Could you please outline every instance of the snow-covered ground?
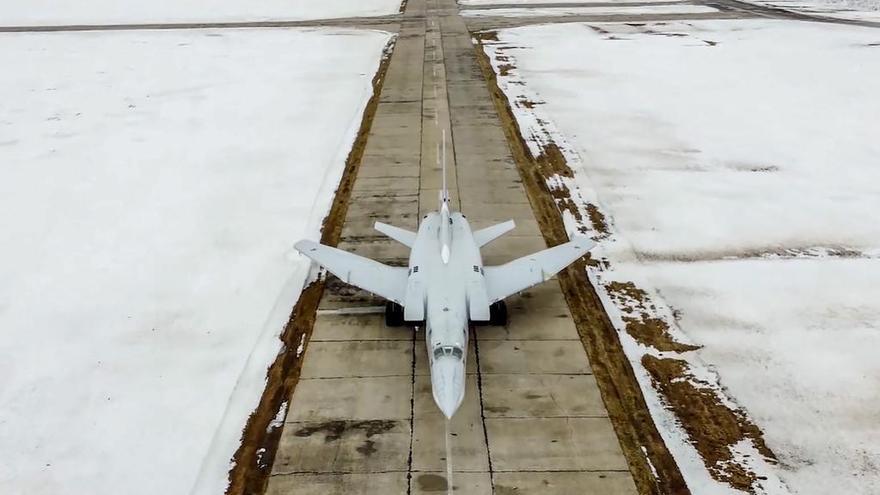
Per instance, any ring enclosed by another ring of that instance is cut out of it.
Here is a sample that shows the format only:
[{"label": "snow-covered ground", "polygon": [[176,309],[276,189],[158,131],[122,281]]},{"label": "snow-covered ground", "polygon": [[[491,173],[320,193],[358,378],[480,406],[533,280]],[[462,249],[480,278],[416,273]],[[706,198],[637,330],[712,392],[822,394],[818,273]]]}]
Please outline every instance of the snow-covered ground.
[{"label": "snow-covered ground", "polygon": [[[705,347],[696,352],[662,354],[688,360],[694,373],[748,412],[781,462],[775,467],[756,456],[737,456],[750,470],[768,477],[757,490],[769,493],[829,494],[874,494],[880,492],[880,366],[875,350],[880,348],[880,176],[879,166],[880,66],[876,29],[787,21],[741,20],[651,23],[641,26],[607,23],[542,25],[498,31],[499,42],[487,42],[487,52],[496,67],[506,66],[499,80],[535,153],[550,139],[560,145],[576,176],[566,183],[576,200],[597,205],[608,219],[610,234],[604,235],[594,255],[607,259],[611,267],[591,274],[603,285],[612,280],[629,281],[646,290],[675,335]],[[659,398],[638,358],[650,350],[625,334],[621,335],[661,429],[695,493],[716,495],[730,491],[712,481]]]},{"label": "snow-covered ground", "polygon": [[785,9],[802,13],[842,19],[849,19],[876,22],[880,22],[880,0],[748,0],[748,2]]},{"label": "snow-covered ground", "polygon": [[281,30],[163,31],[0,35],[0,95],[0,340],[0,493],[30,495],[72,493],[107,494],[158,494],[221,493],[243,426],[263,390],[266,370],[279,349],[278,337],[301,290],[310,263],[292,252],[292,244],[301,237],[317,238],[372,87],[371,82],[390,34],[342,29]]},{"label": "snow-covered ground", "polygon": [[[594,3],[617,3],[621,4],[632,3],[642,3],[646,0],[458,0],[459,5],[469,7],[474,6],[509,5],[538,6],[545,4],[565,4],[569,3],[573,4]],[[680,0],[652,0],[652,3],[667,2],[676,2]]]},{"label": "snow-covered ground", "polygon": [[[880,22],[880,0],[745,0],[751,3],[780,8],[804,13],[836,18]],[[525,7],[540,7],[547,4],[572,4],[599,3],[606,4],[610,3],[624,5],[630,3],[642,3],[646,0],[457,0],[462,7],[489,7],[495,5],[521,5]],[[563,10],[580,9],[576,7],[557,7],[539,15],[567,15],[572,14],[560,14]],[[651,0],[651,3],[674,2],[679,0]],[[506,14],[512,16],[520,11],[514,9],[512,14]],[[589,13],[579,13],[576,15],[589,15]],[[661,11],[660,14],[680,12],[665,12]],[[538,15],[533,12],[530,16]],[[481,15],[492,15],[488,13]]]},{"label": "snow-covered ground", "polygon": [[719,11],[714,8],[701,5],[677,4],[673,5],[636,5],[569,7],[537,8],[507,8],[485,9],[469,9],[460,11],[463,17],[475,17],[496,16],[507,17],[568,16],[604,16],[609,15],[682,14],[710,13]]},{"label": "snow-covered ground", "polygon": [[401,0],[219,0],[209,2],[198,0],[160,0],[156,1],[122,0],[89,0],[87,7],[82,2],[52,0],[0,1],[0,25],[34,25],[124,23],[181,22],[220,22],[274,20],[304,20],[389,15],[399,12]]}]

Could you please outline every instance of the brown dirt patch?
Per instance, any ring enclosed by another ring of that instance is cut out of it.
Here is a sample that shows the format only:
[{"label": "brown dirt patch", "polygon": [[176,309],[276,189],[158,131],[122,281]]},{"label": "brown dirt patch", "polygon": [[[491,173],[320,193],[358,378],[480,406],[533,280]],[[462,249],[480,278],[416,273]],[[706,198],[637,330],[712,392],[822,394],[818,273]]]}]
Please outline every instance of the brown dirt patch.
[{"label": "brown dirt patch", "polygon": [[[282,431],[275,419],[292,394],[299,379],[302,362],[296,351],[301,341],[306,349],[314,324],[317,310],[326,284],[321,280],[310,284],[303,290],[287,324],[280,337],[284,347],[267,371],[266,386],[256,409],[250,416],[242,433],[241,444],[232,459],[233,465],[229,472],[229,484],[226,495],[247,495],[264,493],[266,488]],[[373,80],[373,94],[366,107],[358,134],[347,158],[345,168],[329,212],[323,223],[321,242],[334,247],[338,244],[346,215],[350,196],[360,165],[370,128],[378,106],[380,93],[395,41],[392,40]]]},{"label": "brown dirt patch", "polygon": [[574,178],[573,172],[568,165],[563,153],[556,143],[550,143],[543,145],[541,154],[534,159],[538,165],[543,176],[547,178],[557,175],[568,178]]},{"label": "brown dirt patch", "polygon": [[610,235],[610,233],[606,218],[596,205],[588,203],[586,207],[589,218],[594,229],[599,232],[604,236]]},{"label": "brown dirt patch", "polygon": [[755,494],[761,483],[759,477],[735,461],[732,447],[742,440],[750,440],[759,452],[768,460],[775,461],[774,453],[766,446],[760,429],[750,421],[742,411],[732,410],[721,403],[715,390],[701,385],[692,377],[688,363],[684,360],[644,355],[641,362],[651,375],[654,385],[662,394],[668,405],[679,419],[713,478],[737,489]]},{"label": "brown dirt patch", "polygon": [[646,292],[630,282],[612,282],[603,285],[617,307],[621,309],[627,333],[644,345],[649,346],[661,351],[685,352],[699,349],[699,346],[681,343],[676,341],[669,332],[669,326],[666,321],[653,315],[656,309]]},{"label": "brown dirt patch", "polygon": [[496,31],[485,31],[473,34],[475,38],[481,42],[490,41],[495,41],[495,42],[499,41],[498,36]]},{"label": "brown dirt patch", "polygon": [[[573,179],[575,175],[568,165],[563,152],[555,142],[541,146],[541,154],[534,158],[533,174],[536,180],[546,180],[555,176]],[[561,181],[555,181],[546,187],[550,195],[555,200],[560,213],[567,210],[581,226],[577,230],[582,234],[591,234],[586,227],[587,223],[580,206],[572,197],[570,189]],[[595,238],[600,238],[608,236],[610,232],[604,215],[593,203],[587,203],[586,208],[587,216]]]},{"label": "brown dirt patch", "polygon": [[661,351],[685,352],[699,349],[699,346],[680,343],[675,341],[668,332],[668,325],[661,319],[654,317],[645,317],[641,318],[623,317],[627,333],[641,343],[655,348]]},{"label": "brown dirt patch", "polygon": [[[622,347],[616,330],[605,312],[598,294],[586,276],[585,261],[581,260],[559,274],[558,278],[599,386],[605,404],[640,494],[690,494],[678,467],[655,426],[629,361]],[[556,174],[566,177],[574,176],[558,147],[550,146],[538,157],[533,156],[523,138],[506,96],[498,86],[497,77],[483,49],[482,41],[497,40],[493,33],[476,33],[475,52],[484,76],[536,218],[548,245],[555,246],[568,240],[557,202],[565,192],[561,190],[550,190],[546,180]]]},{"label": "brown dirt patch", "polygon": [[[546,190],[556,203],[559,212],[568,211],[580,226],[578,228],[579,233],[584,234],[589,233],[584,221],[584,217],[578,205],[571,197],[571,193],[568,187],[562,181],[554,181],[553,183],[546,186]],[[537,166],[533,171],[535,181],[543,179],[546,183],[546,178],[553,177],[560,174],[555,171],[559,170],[558,160],[565,160],[562,156],[561,152],[554,143],[544,148],[542,154],[535,158]]]}]

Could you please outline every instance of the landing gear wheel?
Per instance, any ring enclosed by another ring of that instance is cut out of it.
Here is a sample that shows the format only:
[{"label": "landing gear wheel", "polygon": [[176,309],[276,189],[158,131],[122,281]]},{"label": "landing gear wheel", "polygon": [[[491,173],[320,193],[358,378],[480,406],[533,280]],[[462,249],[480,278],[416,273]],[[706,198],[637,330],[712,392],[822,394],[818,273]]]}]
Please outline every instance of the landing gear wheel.
[{"label": "landing gear wheel", "polygon": [[504,301],[499,301],[490,305],[490,316],[489,325],[494,326],[507,326],[508,314],[506,305]]},{"label": "landing gear wheel", "polygon": [[385,322],[387,327],[399,327],[404,325],[404,308],[400,305],[396,303],[388,301],[386,302],[385,315]]}]

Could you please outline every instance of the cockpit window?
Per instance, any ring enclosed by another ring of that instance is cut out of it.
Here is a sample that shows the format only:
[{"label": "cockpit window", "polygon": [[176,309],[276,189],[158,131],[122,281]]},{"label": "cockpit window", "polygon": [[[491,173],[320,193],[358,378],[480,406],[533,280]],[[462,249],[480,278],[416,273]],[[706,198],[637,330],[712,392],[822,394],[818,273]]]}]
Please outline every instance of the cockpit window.
[{"label": "cockpit window", "polygon": [[445,356],[450,356],[455,358],[461,360],[463,356],[463,352],[461,348],[457,346],[439,346],[434,349],[433,355],[435,359]]}]

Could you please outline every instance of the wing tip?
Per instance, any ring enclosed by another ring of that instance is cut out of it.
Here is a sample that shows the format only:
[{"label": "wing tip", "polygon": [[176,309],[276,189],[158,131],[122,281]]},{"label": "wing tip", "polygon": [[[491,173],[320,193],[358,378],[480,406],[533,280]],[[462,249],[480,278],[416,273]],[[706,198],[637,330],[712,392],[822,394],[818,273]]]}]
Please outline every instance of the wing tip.
[{"label": "wing tip", "polygon": [[314,250],[318,244],[314,241],[312,241],[307,239],[303,239],[298,241],[294,244],[294,248],[299,252],[303,254],[307,251]]},{"label": "wing tip", "polygon": [[570,241],[575,249],[584,251],[584,254],[592,249],[596,245],[595,241],[584,235],[577,233],[570,235]]}]

